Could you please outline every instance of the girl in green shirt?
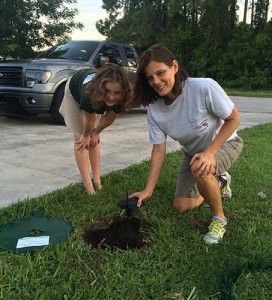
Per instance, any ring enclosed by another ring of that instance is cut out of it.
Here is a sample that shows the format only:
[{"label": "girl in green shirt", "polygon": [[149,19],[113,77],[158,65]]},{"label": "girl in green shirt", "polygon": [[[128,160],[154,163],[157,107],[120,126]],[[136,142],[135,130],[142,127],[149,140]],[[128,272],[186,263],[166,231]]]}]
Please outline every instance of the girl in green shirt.
[{"label": "girl in green shirt", "polygon": [[[95,189],[102,189],[100,174],[100,142],[99,135],[102,131],[113,123],[121,111],[128,107],[132,96],[132,89],[125,72],[120,66],[113,64],[106,64],[98,70],[90,69],[83,69],[73,75],[66,84],[64,97],[60,108],[60,112],[63,116],[67,127],[73,132],[74,138],[74,153],[76,162],[81,175],[84,186],[88,194],[95,195]],[[90,175],[90,165],[92,170],[93,182]]]}]

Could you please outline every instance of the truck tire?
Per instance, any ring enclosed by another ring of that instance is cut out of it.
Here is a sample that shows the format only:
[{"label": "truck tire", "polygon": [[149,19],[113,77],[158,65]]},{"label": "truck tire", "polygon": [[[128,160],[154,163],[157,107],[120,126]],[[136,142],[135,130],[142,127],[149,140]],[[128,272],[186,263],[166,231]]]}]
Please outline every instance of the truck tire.
[{"label": "truck tire", "polygon": [[50,113],[52,118],[55,123],[63,125],[64,124],[65,124],[63,116],[59,113],[59,109],[63,99],[64,93],[65,84],[62,84],[57,90],[54,95],[50,110]]}]

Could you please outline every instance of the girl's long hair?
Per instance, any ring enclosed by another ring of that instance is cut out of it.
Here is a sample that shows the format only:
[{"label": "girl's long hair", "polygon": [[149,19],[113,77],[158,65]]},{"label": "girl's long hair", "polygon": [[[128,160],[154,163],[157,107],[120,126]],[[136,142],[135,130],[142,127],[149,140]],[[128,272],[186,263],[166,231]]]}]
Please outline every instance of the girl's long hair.
[{"label": "girl's long hair", "polygon": [[[146,106],[155,101],[159,96],[149,84],[145,74],[145,70],[148,65],[151,61],[161,62],[165,64],[170,67],[172,67],[174,59],[175,60],[177,59],[175,57],[167,48],[160,44],[154,44],[149,48],[145,51],[143,53],[140,58],[139,65],[137,72],[137,78],[135,86],[134,93],[133,105],[141,105]],[[184,83],[188,76],[187,72],[179,67],[178,71],[175,75],[175,81],[174,85],[173,90],[174,95],[178,96],[182,91]]]},{"label": "girl's long hair", "polygon": [[107,91],[105,87],[106,83],[111,82],[116,82],[120,84],[122,89],[121,94],[121,98],[117,104],[122,106],[123,108],[127,108],[131,102],[132,94],[132,85],[129,83],[127,75],[121,66],[111,63],[110,64],[106,64],[101,67],[97,72],[94,78],[86,85],[84,97],[91,103],[94,109],[98,109],[104,106],[104,102],[107,94]]}]

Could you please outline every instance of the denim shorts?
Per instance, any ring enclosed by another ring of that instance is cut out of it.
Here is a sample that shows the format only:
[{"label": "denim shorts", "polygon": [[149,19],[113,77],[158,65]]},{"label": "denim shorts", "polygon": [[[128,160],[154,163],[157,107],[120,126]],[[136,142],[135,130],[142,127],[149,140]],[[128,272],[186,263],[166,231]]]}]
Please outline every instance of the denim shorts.
[{"label": "denim shorts", "polygon": [[[188,198],[197,198],[199,195],[195,182],[194,178],[191,172],[190,162],[193,157],[185,153],[181,163],[181,166],[177,181],[176,189],[175,193],[175,197]],[[242,151],[243,145],[243,140],[238,135],[234,139],[225,142],[221,147],[216,154],[215,158],[217,163],[216,171],[216,175],[220,175],[229,169],[237,159]]]}]

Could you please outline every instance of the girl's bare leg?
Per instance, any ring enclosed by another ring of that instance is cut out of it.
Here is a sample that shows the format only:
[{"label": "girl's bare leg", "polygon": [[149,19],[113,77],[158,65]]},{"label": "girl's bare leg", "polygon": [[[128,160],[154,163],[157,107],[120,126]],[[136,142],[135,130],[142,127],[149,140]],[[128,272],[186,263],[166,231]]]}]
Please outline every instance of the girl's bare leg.
[{"label": "girl's bare leg", "polygon": [[[74,152],[75,158],[80,174],[82,178],[83,183],[86,190],[89,195],[94,195],[95,193],[90,174],[89,159],[89,154],[87,149],[85,149],[81,152],[76,150],[77,146],[74,142]],[[75,137],[75,141],[77,140]]]},{"label": "girl's bare leg", "polygon": [[96,188],[99,190],[102,188],[101,182],[100,165],[100,143],[93,147],[89,147],[89,158],[91,166],[93,177],[93,182]]}]

